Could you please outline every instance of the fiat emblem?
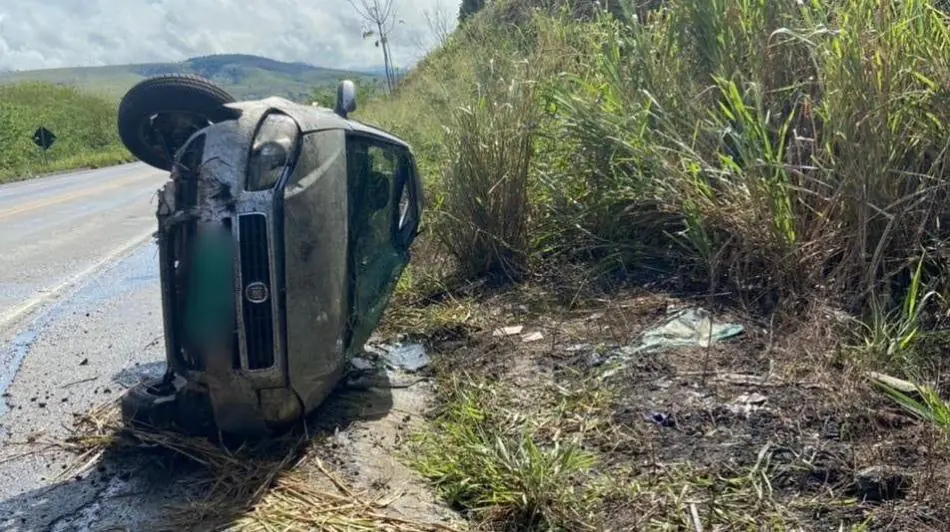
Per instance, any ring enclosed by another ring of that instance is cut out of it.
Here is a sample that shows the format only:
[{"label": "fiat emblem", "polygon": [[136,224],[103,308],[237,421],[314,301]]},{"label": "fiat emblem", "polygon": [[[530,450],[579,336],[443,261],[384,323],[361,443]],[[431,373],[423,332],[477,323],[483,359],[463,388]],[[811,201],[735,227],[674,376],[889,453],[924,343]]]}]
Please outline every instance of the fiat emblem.
[{"label": "fiat emblem", "polygon": [[269,296],[269,291],[266,285],[262,282],[254,282],[246,286],[245,293],[246,299],[252,303],[257,304],[265,303]]}]

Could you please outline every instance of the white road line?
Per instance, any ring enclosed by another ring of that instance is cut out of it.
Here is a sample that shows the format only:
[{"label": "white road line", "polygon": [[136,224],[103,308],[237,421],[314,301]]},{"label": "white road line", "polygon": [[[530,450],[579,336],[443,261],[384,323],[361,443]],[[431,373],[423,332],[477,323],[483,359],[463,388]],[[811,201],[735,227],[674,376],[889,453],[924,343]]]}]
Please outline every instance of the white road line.
[{"label": "white road line", "polygon": [[37,307],[55,299],[64,292],[128,252],[143,243],[154,234],[154,228],[134,238],[117,248],[95,263],[54,287],[47,289],[41,294],[29,300],[0,316],[0,330],[14,321],[21,318]]}]

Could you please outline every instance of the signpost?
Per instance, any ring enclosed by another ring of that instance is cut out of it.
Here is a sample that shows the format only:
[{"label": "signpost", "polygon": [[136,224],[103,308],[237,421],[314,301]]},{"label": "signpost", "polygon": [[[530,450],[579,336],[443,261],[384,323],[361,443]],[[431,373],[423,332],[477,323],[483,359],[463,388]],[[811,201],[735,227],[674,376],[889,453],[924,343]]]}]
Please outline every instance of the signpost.
[{"label": "signpost", "polygon": [[41,125],[34,133],[32,139],[33,141],[42,151],[44,159],[44,164],[48,164],[47,150],[52,146],[56,139],[56,136],[50,131]]}]

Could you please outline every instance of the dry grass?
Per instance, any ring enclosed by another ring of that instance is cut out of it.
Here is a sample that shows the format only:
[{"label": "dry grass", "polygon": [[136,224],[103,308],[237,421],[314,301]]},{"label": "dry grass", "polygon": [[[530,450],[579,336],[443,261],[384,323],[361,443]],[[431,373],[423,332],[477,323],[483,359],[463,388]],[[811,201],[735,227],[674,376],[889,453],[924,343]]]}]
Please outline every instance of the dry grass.
[{"label": "dry grass", "polygon": [[396,497],[372,498],[351,488],[341,477],[330,470],[313,452],[311,437],[299,434],[276,440],[230,449],[209,440],[171,432],[155,432],[122,426],[117,403],[109,403],[78,418],[73,433],[61,446],[79,455],[73,465],[60,474],[61,479],[75,476],[91,468],[107,453],[154,452],[179,458],[200,468],[196,487],[206,495],[195,501],[169,509],[165,521],[157,526],[164,530],[221,530],[264,531],[307,528],[331,531],[433,532],[455,530],[442,524],[417,522],[387,512],[387,507]]}]

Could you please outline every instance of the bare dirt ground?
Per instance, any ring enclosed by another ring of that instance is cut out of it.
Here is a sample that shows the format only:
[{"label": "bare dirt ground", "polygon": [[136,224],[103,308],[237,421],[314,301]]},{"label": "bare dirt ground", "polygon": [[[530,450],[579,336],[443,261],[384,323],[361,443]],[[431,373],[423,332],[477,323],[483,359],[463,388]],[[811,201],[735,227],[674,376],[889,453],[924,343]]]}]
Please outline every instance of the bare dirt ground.
[{"label": "bare dirt ground", "polygon": [[[869,384],[864,374],[847,364],[834,336],[834,318],[830,314],[793,330],[777,331],[748,317],[715,308],[716,319],[743,324],[743,334],[708,346],[636,354],[611,363],[609,353],[635,344],[645,331],[664,322],[672,309],[702,306],[703,301],[690,301],[640,290],[601,300],[575,301],[570,310],[557,302],[565,297],[526,289],[473,301],[435,304],[431,312],[475,316],[461,326],[434,325],[428,334],[441,376],[470,374],[490,383],[500,398],[494,404],[536,421],[536,438],[550,442],[572,436],[598,460],[587,476],[576,480],[579,489],[602,480],[608,485],[586,522],[599,530],[689,529],[696,530],[766,529],[779,530],[945,530],[950,516],[950,469],[945,441],[934,429],[909,417]],[[517,335],[505,336],[491,331],[516,325],[522,327]]]}]

